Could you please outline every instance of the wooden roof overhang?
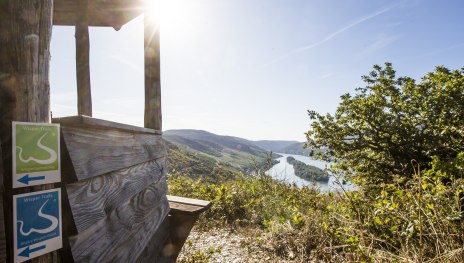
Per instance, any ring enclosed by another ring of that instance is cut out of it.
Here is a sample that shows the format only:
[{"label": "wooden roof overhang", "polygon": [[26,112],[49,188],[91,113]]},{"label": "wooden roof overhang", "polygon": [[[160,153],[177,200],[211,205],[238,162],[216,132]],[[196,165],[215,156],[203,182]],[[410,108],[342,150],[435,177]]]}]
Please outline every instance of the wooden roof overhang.
[{"label": "wooden roof overhang", "polygon": [[111,27],[118,31],[122,26],[143,13],[146,8],[147,1],[141,0],[55,0],[53,10],[53,25],[75,26],[83,22],[84,17],[88,26]]}]

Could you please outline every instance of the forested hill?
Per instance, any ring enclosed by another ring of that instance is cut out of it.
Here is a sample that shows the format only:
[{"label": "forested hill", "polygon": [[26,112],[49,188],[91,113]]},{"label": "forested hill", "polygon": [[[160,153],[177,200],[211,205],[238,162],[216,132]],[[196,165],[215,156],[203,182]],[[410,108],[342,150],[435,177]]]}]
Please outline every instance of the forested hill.
[{"label": "forested hill", "polygon": [[[256,165],[263,166],[266,164],[268,151],[257,146],[245,139],[231,136],[223,136],[200,130],[189,130],[169,130],[163,132],[163,138],[168,141],[188,151],[191,155],[196,153],[201,155],[220,164],[231,166],[238,170],[245,171],[251,171]],[[273,155],[274,159],[279,156]]]},{"label": "forested hill", "polygon": [[259,140],[257,141],[251,141],[249,142],[268,151],[283,153],[282,150],[292,145],[299,144],[301,149],[303,143],[296,141],[276,140]]},{"label": "forested hill", "polygon": [[220,156],[227,152],[236,151],[247,153],[256,156],[266,156],[267,150],[253,144],[252,142],[242,138],[230,136],[217,135],[206,131],[200,130],[182,129],[184,130],[169,130],[164,132],[163,134],[166,139],[186,145],[193,149],[201,151],[209,151],[211,155]]},{"label": "forested hill", "polygon": [[304,142],[296,142],[291,144],[290,144],[280,149],[279,153],[292,154],[308,156],[309,153],[309,149],[303,149]]},{"label": "forested hill", "polygon": [[[303,149],[304,142],[301,142],[289,140],[260,140],[254,141],[238,137],[218,135],[204,130],[184,129],[179,129],[175,130],[168,130],[163,133],[166,139],[183,144],[186,144],[193,149],[203,151],[210,147],[217,149],[210,152],[214,155],[218,155],[217,150],[219,150],[218,145],[224,147],[242,151],[255,155],[256,153],[260,154],[263,150],[267,152],[282,153],[291,154],[308,155],[309,150]],[[203,144],[207,144],[206,148],[203,147],[206,145],[197,145],[197,143]],[[183,138],[176,138],[177,135]],[[186,140],[195,141],[193,143]]]}]

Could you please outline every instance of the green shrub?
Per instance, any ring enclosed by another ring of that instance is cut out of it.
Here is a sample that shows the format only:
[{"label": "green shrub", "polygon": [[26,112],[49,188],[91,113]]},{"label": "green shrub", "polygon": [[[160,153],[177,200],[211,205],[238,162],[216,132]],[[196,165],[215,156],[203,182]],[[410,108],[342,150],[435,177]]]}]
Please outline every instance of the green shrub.
[{"label": "green shrub", "polygon": [[264,174],[253,176],[237,175],[237,180],[214,185],[208,185],[199,180],[194,181],[179,174],[170,174],[169,181],[171,194],[213,201],[213,207],[204,215],[198,225],[204,227],[218,226],[225,223],[232,227],[254,227],[262,230],[262,235],[257,241],[263,248],[287,259],[290,255],[298,255],[300,260],[314,260],[346,262],[394,261],[435,262],[464,262],[464,217],[461,206],[464,189],[464,181],[460,179],[452,182],[444,182],[438,174],[441,170],[431,170],[416,175],[406,183],[398,177],[388,184],[381,184],[377,195],[360,190],[349,192],[322,193],[306,187],[302,188],[276,181]]}]

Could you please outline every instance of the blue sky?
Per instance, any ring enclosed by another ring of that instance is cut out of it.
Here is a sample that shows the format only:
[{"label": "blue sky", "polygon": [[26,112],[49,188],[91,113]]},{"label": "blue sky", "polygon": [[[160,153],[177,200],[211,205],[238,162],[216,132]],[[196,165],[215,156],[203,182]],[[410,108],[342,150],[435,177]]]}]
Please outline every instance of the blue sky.
[{"label": "blue sky", "polygon": [[[310,127],[306,111],[312,109],[322,113],[335,111],[341,95],[363,85],[361,76],[368,73],[374,64],[382,64],[387,61],[392,62],[398,74],[419,78],[439,64],[454,69],[464,67],[464,1],[402,0],[398,1],[342,0],[172,0],[162,3],[161,50],[163,130],[186,128],[207,130],[218,134],[238,136],[250,139],[269,139],[304,140],[304,133]],[[143,126],[144,87],[143,70],[143,18],[139,17],[127,24],[119,32],[109,28],[90,28],[91,54],[91,77],[94,117]],[[52,39],[51,86],[52,113],[54,117],[76,115],[75,52],[73,27],[54,27]]]}]

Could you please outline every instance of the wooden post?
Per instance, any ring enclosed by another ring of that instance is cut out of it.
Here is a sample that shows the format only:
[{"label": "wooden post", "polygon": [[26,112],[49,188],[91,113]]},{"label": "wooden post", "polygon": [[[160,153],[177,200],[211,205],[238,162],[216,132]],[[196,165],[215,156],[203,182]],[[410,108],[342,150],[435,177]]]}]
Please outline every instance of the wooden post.
[{"label": "wooden post", "polygon": [[[9,0],[1,0],[0,5],[0,126],[1,156],[3,163],[3,170],[0,175],[4,174],[2,187],[4,191],[1,213],[4,213],[7,257],[6,262],[13,262],[13,204],[12,196],[35,189],[50,188],[54,185],[46,185],[33,188],[29,187],[17,189],[12,189],[12,121],[41,122],[50,122],[50,100],[49,77],[50,43],[52,28],[52,20],[53,0],[29,0],[25,1]],[[32,262],[51,262],[55,252],[34,259]],[[4,257],[4,251],[0,248],[0,258]]]},{"label": "wooden post", "polygon": [[[0,160],[0,262],[6,262],[7,257],[6,248],[6,241],[4,219],[3,205],[4,197],[4,193],[3,180],[4,176],[3,171],[4,171],[3,166],[3,161],[1,157]],[[0,143],[0,158],[3,154],[2,153],[2,148]]]},{"label": "wooden post", "polygon": [[159,23],[147,11],[144,15],[144,50],[145,72],[145,106],[144,121],[145,127],[161,131],[162,129],[161,100],[160,64],[160,36]]},{"label": "wooden post", "polygon": [[81,18],[75,27],[76,49],[76,73],[77,83],[78,105],[78,115],[92,116],[92,110],[91,87],[90,77],[89,54],[90,47],[89,42],[89,35],[87,17],[87,0],[81,0],[79,4],[81,6],[80,9],[83,12]]}]

